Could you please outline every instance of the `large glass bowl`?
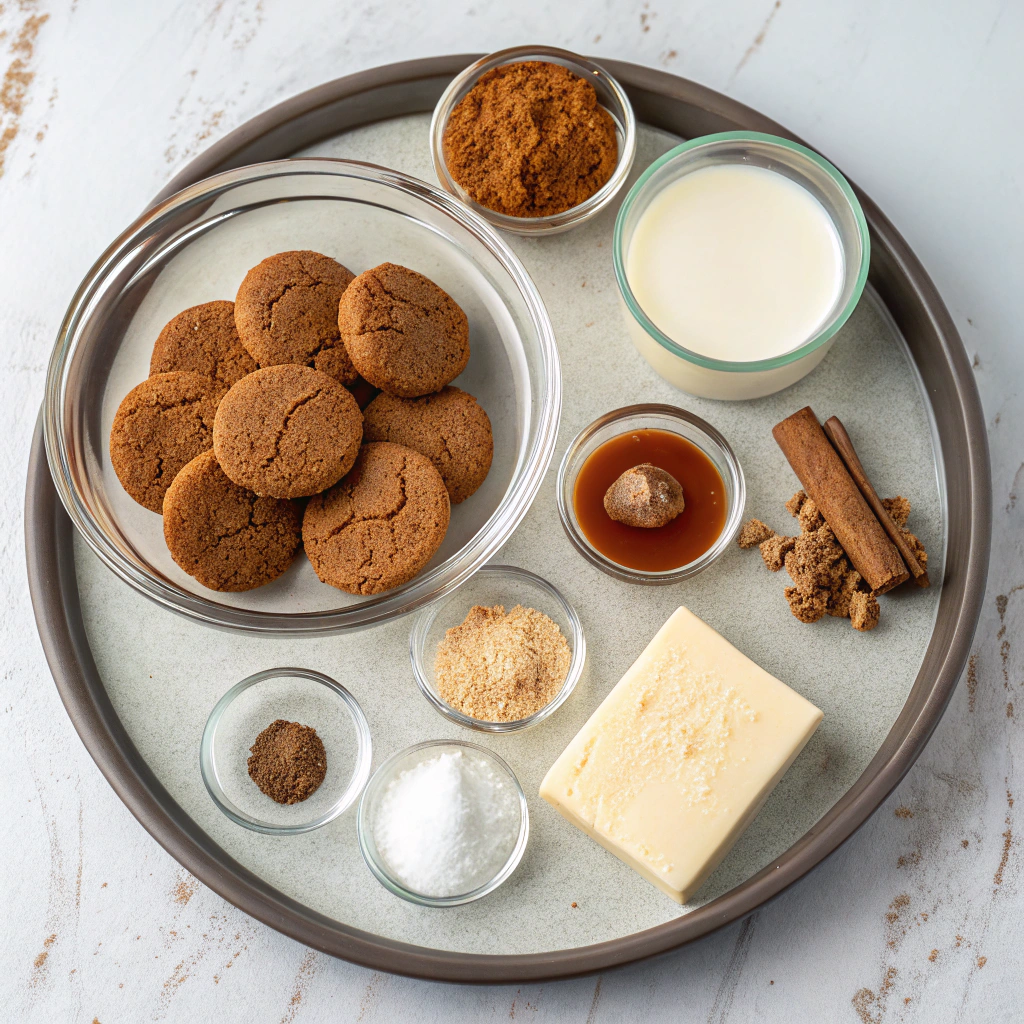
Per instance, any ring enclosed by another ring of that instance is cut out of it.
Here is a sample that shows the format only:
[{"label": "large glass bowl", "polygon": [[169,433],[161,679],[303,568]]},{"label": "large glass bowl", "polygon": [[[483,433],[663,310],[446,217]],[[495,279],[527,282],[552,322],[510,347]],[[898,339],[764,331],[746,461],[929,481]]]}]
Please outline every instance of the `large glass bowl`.
[{"label": "large glass bowl", "polygon": [[[395,171],[349,160],[291,159],[236,169],[200,182],[146,212],[109,247],[79,287],[61,328],[49,365],[44,414],[45,447],[56,488],[75,526],[100,559],[122,579],[159,604],[210,625],[266,634],[324,634],[366,627],[402,615],[456,588],[497,551],[525,515],[549,466],[558,427],[561,396],[560,368],[551,324],[537,290],[518,258],[485,222],[441,190]],[[495,451],[492,469],[481,489],[454,508],[445,542],[421,575],[398,589],[370,597],[348,595],[321,583],[302,554],[288,571],[268,586],[236,595],[208,591],[176,567],[164,543],[161,517],[136,504],[121,488],[108,457],[108,437],[117,406],[130,389],[147,377],[152,346],[163,324],[182,309],[214,299],[233,299],[245,272],[268,255],[292,249],[311,249],[330,255],[357,273],[388,260],[423,272],[451,294],[468,313],[472,358],[456,384],[476,396],[492,421]]]}]

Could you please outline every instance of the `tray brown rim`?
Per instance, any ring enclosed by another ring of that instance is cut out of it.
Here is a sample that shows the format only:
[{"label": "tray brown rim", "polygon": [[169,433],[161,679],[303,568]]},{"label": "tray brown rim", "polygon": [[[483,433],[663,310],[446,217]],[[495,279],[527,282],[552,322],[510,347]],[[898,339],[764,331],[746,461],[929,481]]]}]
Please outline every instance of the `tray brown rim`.
[{"label": "tray brown rim", "polygon": [[[855,785],[794,846],[752,878],[684,917],[629,936],[575,949],[520,955],[481,955],[429,949],[379,937],[327,918],[278,891],[229,856],[176,803],[139,754],[113,708],[95,664],[83,626],[72,547],[72,526],[58,499],[49,474],[38,425],[30,458],[26,498],[26,545],[30,591],[42,644],[60,696],[83,742],[116,793],[150,834],[189,871],[239,909],[308,946],[374,969],[439,981],[482,983],[539,981],[595,972],[667,952],[745,916],[806,874],[853,834],[881,804],[918,757],[939,720],[966,664],[985,590],[991,539],[991,487],[985,421],[967,354],[947,310],[918,258],[874,203],[855,186],[872,233],[871,283],[905,338],[932,405],[940,448],[948,512],[945,578],[933,634],[908,700],[882,745]],[[466,54],[403,62],[359,72],[304,92],[251,119],[195,159],[170,182],[154,203],[219,170],[286,156],[342,131],[395,116],[430,110],[451,78],[480,55]],[[617,61],[602,61],[626,88],[639,120],[687,137],[729,130],[755,130],[803,141],[772,120],[710,89],[668,73]]]}]

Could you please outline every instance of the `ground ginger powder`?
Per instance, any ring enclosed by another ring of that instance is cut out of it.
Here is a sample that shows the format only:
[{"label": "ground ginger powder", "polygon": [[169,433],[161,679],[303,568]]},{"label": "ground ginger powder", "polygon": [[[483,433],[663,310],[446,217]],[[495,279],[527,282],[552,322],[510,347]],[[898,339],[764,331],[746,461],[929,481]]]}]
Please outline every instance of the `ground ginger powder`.
[{"label": "ground ginger powder", "polygon": [[609,180],[617,163],[618,149],[614,123],[608,112],[599,105],[594,86],[560,65],[544,62],[520,62],[498,67],[485,74],[453,110],[443,133],[444,158],[451,175],[474,201],[492,210],[512,217],[542,217],[564,212],[592,196]]},{"label": "ground ginger powder", "polygon": [[482,721],[501,722],[519,721],[539,711],[554,699],[567,676],[571,659],[570,647],[558,624],[539,610],[516,605],[507,613],[502,605],[492,607],[474,606],[461,624],[448,630],[439,645],[435,662],[435,678],[438,694],[448,704],[464,714]]}]

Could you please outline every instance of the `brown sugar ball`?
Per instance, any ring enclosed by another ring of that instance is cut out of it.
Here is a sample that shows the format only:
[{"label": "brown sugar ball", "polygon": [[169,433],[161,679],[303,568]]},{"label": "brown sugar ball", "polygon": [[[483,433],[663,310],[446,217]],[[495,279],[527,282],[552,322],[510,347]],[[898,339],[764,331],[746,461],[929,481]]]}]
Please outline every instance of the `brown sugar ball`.
[{"label": "brown sugar ball", "polygon": [[349,593],[367,595],[383,592],[408,582],[426,566],[443,541],[450,518],[450,504],[446,488],[437,470],[425,456],[401,445],[377,442],[363,445],[353,470],[331,489],[310,499],[303,518],[302,537],[307,555],[321,581]]},{"label": "brown sugar ball", "polygon": [[675,477],[666,471],[649,463],[642,463],[625,471],[613,482],[604,495],[603,504],[606,512],[612,519],[630,526],[642,528],[660,528],[675,519],[685,508],[683,489]]},{"label": "brown sugar ball", "polygon": [[403,445],[426,456],[440,473],[452,503],[461,503],[478,489],[488,474],[493,456],[493,437],[489,418],[473,396],[453,386],[447,386],[435,394],[413,399],[399,398],[383,393],[373,400],[364,411],[364,436],[367,441],[388,441]]},{"label": "brown sugar ball", "polygon": [[248,272],[238,291],[235,302],[235,322],[243,345],[260,367],[294,363],[313,367],[346,384],[355,382],[357,374],[340,339],[337,319],[339,301],[355,275],[337,261],[313,251],[288,251],[269,257]]},{"label": "brown sugar ball", "polygon": [[384,263],[359,275],[346,290],[338,311],[338,323],[345,347],[358,373],[374,386],[387,393],[399,397],[412,398],[438,391],[462,372],[469,359],[468,321],[464,312],[448,294],[424,276],[410,269],[389,263]]},{"label": "brown sugar ball", "polygon": [[235,323],[233,302],[214,301],[191,307],[172,318],[161,331],[154,346],[150,367],[150,375],[175,371],[190,371],[214,378],[230,387],[245,375],[258,369],[256,363],[242,345]]},{"label": "brown sugar ball", "polygon": [[353,466],[362,436],[362,415],[355,400],[346,388],[331,377],[312,368],[295,365],[281,365],[258,370],[236,383],[222,400],[214,422],[213,439],[215,454],[226,475],[236,484],[260,494],[280,498],[295,498],[318,493],[336,482]]},{"label": "brown sugar ball", "polygon": [[130,391],[120,403],[111,430],[109,448],[112,465],[125,491],[138,503],[155,512],[162,512],[165,493],[178,472],[196,456],[212,447],[214,419],[218,404],[227,391],[227,386],[209,377],[186,370],[153,375]]},{"label": "brown sugar ball", "polygon": [[260,496],[231,482],[220,468],[213,452],[209,450],[185,466],[169,489],[164,502],[164,537],[172,557],[178,566],[208,589],[224,592],[247,591],[271,582],[290,566],[301,543],[301,505],[296,502]]}]

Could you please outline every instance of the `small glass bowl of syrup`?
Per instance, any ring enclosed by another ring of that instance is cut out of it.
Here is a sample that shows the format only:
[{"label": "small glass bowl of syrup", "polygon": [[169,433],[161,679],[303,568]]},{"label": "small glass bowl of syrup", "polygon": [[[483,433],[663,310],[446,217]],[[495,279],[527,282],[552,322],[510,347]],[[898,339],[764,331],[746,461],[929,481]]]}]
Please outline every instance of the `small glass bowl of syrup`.
[{"label": "small glass bowl of syrup", "polygon": [[[740,529],[745,502],[745,484],[741,466],[727,441],[714,427],[691,413],[670,405],[645,404],[616,409],[595,420],[574,438],[560,464],[556,488],[558,508],[563,528],[574,547],[589,561],[609,575],[628,582],[655,585],[673,584],[698,574],[721,556]],[[650,528],[630,526],[612,519],[604,509],[603,499],[608,488],[624,471],[645,462],[669,472],[682,484],[685,509],[665,526]]]}]

